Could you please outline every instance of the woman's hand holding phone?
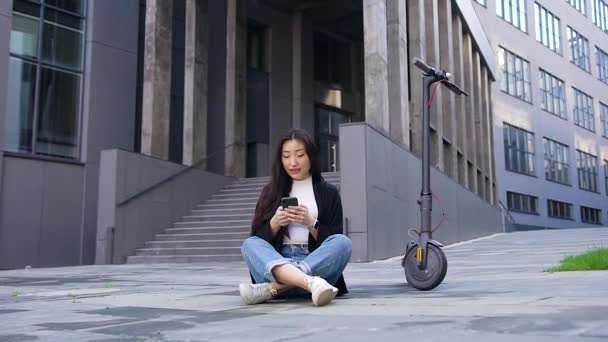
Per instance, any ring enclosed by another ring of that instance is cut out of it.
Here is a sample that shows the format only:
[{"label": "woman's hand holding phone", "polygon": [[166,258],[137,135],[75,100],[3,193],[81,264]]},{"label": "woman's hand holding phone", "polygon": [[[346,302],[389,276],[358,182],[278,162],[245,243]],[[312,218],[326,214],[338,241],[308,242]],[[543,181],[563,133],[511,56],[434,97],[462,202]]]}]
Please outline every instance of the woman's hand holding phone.
[{"label": "woman's hand holding phone", "polygon": [[286,211],[290,220],[290,222],[294,222],[303,224],[309,227],[314,225],[315,221],[310,215],[306,206],[300,205],[296,207],[287,207]]},{"label": "woman's hand holding phone", "polygon": [[273,216],[270,221],[271,228],[276,231],[282,226],[286,226],[291,222],[287,211],[282,208],[284,207],[279,207]]}]

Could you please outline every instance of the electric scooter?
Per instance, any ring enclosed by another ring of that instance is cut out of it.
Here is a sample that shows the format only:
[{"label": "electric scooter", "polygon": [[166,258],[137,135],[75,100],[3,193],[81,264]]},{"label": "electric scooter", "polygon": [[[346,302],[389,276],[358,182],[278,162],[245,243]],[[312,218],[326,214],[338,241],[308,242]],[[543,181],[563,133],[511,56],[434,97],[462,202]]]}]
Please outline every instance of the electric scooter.
[{"label": "electric scooter", "polygon": [[[442,282],[447,272],[448,262],[442,249],[443,245],[432,238],[432,234],[438,226],[431,230],[431,222],[432,200],[433,194],[430,188],[430,110],[436,88],[441,84],[456,94],[468,96],[469,95],[450,81],[451,74],[443,70],[437,70],[416,58],[415,65],[422,70],[423,96],[423,117],[422,128],[423,134],[422,157],[422,187],[421,196],[418,202],[421,214],[421,226],[420,231],[410,230],[409,234],[412,239],[406,247],[406,251],[402,263],[407,283],[419,290],[427,291],[435,288]],[[431,85],[440,82],[436,86],[429,100]],[[417,233],[417,236],[412,236],[412,233]]]}]

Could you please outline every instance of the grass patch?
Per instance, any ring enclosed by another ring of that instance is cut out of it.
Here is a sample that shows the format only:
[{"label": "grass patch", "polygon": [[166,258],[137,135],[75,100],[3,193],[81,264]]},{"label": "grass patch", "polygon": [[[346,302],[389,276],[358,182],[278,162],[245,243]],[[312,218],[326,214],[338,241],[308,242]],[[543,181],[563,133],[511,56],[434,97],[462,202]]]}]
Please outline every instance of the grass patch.
[{"label": "grass patch", "polygon": [[598,247],[579,255],[565,257],[560,263],[560,265],[545,270],[545,272],[581,271],[598,270],[608,270],[608,248]]}]

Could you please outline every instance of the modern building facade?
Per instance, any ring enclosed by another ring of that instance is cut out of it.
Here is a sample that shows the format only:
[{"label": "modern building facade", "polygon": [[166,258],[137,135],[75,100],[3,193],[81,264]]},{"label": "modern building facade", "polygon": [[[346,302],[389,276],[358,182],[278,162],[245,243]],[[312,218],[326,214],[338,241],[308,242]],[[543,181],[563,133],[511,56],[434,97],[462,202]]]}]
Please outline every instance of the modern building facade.
[{"label": "modern building facade", "polygon": [[[470,0],[339,0],[335,1],[281,0],[70,0],[13,0],[0,3],[0,139],[3,147],[0,152],[0,268],[92,264],[95,258],[101,150],[119,149],[189,166],[203,160],[207,171],[234,177],[267,176],[273,147],[283,132],[292,127],[303,127],[314,134],[321,149],[324,171],[340,172],[339,124],[364,122],[390,141],[419,157],[421,150],[422,93],[419,70],[413,66],[415,56],[452,71],[456,83],[472,95],[463,99],[438,90],[431,113],[433,167],[457,185],[458,191],[470,193],[496,211],[498,194],[494,152],[501,149],[494,139],[495,78],[496,55]],[[601,97],[591,89],[585,89],[591,96]]]},{"label": "modern building facade", "polygon": [[498,198],[508,207],[520,229],[558,228],[606,225],[608,219],[608,1],[600,0],[532,1],[487,0],[475,1],[476,11],[497,53],[497,83],[493,90],[496,166],[499,187]]}]

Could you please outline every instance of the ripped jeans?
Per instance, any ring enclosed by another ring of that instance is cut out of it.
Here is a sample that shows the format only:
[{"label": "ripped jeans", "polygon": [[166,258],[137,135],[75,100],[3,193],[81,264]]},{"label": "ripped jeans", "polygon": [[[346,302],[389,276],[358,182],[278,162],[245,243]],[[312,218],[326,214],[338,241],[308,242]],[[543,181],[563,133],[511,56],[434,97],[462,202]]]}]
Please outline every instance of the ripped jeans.
[{"label": "ripped jeans", "polygon": [[[254,236],[245,240],[241,248],[242,254],[250,272],[256,283],[265,283],[275,281],[271,271],[274,267],[286,264],[291,264],[297,267],[306,274],[323,278],[330,284],[335,285],[350,259],[352,250],[352,241],[342,233],[329,236],[314,252],[309,252],[307,245],[283,245],[281,253],[277,252],[271,244],[264,240]],[[306,293],[303,289],[293,288],[288,291],[289,294]]]}]

